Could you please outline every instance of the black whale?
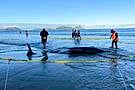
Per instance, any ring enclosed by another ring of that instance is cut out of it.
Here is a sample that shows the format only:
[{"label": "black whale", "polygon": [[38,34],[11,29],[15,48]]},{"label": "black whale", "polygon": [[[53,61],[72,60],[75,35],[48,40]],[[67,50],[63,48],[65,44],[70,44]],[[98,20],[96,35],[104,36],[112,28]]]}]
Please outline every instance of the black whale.
[{"label": "black whale", "polygon": [[68,54],[94,54],[106,52],[105,50],[99,49],[95,47],[73,47],[69,48],[60,48],[55,50],[51,50],[51,53],[55,53]]}]

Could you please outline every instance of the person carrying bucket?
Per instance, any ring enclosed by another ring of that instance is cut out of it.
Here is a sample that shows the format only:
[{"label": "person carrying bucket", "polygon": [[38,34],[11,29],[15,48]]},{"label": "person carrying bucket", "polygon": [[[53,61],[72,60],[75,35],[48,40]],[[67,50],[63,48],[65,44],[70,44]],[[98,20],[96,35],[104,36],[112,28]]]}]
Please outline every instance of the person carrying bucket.
[{"label": "person carrying bucket", "polygon": [[41,42],[42,42],[44,49],[46,46],[47,38],[49,34],[48,33],[46,30],[47,29],[43,29],[40,33],[41,38]]},{"label": "person carrying bucket", "polygon": [[112,38],[112,44],[111,48],[113,48],[115,42],[115,46],[117,50],[118,48],[117,43],[119,39],[118,37],[118,33],[116,31],[115,32],[113,28],[111,31],[111,33],[112,33],[110,37],[111,40]]}]

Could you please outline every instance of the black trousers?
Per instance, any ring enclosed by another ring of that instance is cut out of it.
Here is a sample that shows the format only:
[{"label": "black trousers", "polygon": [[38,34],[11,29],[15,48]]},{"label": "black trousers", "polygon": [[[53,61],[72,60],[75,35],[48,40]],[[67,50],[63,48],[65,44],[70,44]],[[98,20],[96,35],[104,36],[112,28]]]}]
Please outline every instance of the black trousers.
[{"label": "black trousers", "polygon": [[119,41],[114,41],[113,39],[112,44],[112,49],[115,43],[116,50],[118,48],[117,43]]}]

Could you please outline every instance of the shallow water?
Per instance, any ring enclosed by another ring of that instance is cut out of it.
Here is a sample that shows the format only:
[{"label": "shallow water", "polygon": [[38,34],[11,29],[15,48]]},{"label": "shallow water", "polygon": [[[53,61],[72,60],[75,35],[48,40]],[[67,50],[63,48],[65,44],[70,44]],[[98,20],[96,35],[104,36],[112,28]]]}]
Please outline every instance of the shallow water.
[{"label": "shallow water", "polygon": [[[71,31],[65,30],[50,30],[49,33],[48,43],[47,44],[48,52],[43,51],[42,46],[40,40],[39,32],[29,32],[29,37],[26,37],[24,31],[21,35],[19,32],[0,32],[0,86],[0,90],[4,90],[6,75],[8,67],[9,67],[7,87],[7,90],[135,90],[135,61],[134,63],[135,53],[134,55],[135,48],[134,43],[135,45],[135,30],[131,29],[127,30],[120,29],[119,31],[118,29],[120,41],[118,44],[119,48],[118,50],[111,50],[111,52],[103,53],[95,55],[71,55],[67,54],[51,53],[50,50],[63,50],[69,47],[83,47],[81,46],[87,47],[92,46],[104,49],[109,49],[112,40],[108,39],[110,36],[110,30],[81,30],[82,41],[74,41],[71,37]],[[28,60],[28,57],[26,56],[27,50],[26,42],[30,44],[35,55],[33,55],[32,60]],[[40,60],[48,56],[47,62],[41,62]],[[8,60],[6,60],[10,58],[14,59],[8,65]]]}]

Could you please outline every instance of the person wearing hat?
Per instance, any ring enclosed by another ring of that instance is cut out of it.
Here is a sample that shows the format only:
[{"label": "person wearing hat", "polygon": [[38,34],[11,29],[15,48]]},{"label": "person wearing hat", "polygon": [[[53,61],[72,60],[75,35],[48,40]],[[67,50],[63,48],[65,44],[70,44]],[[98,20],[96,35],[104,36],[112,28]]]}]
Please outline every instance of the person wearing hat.
[{"label": "person wearing hat", "polygon": [[118,37],[118,33],[113,29],[112,28],[111,33],[110,39],[112,39],[112,44],[111,49],[112,47],[113,49],[114,43],[117,50],[118,48],[117,43],[119,39]]}]

